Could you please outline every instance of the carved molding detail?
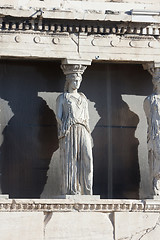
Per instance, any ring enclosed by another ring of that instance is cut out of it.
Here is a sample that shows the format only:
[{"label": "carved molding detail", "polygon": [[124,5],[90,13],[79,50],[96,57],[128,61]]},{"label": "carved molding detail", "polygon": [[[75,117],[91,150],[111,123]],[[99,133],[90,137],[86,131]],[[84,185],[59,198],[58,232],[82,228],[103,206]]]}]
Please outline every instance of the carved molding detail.
[{"label": "carved molding detail", "polygon": [[95,21],[82,21],[74,20],[76,21],[68,20],[63,20],[43,19],[39,18],[35,19],[29,18],[23,18],[7,17],[7,16],[0,19],[0,31],[39,31],[51,33],[58,33],[62,32],[75,33],[98,34],[107,35],[111,34],[118,35],[123,35],[127,34],[136,35],[159,36],[160,34],[160,25],[158,24],[154,24],[153,26],[145,23],[127,23],[129,22],[124,23],[100,21],[99,22]]},{"label": "carved molding detail", "polygon": [[89,212],[160,212],[160,201],[155,201],[151,200],[151,202],[142,202],[137,200],[133,201],[129,200],[128,202],[123,200],[113,200],[113,202],[109,200],[90,201],[92,202],[89,203],[84,201],[82,202],[71,201],[71,204],[69,201],[65,200],[54,200],[49,202],[48,199],[45,203],[45,200],[34,200],[10,200],[6,201],[0,202],[0,212],[70,212],[74,211]]},{"label": "carved molding detail", "polygon": [[62,64],[61,66],[61,70],[62,69],[64,74],[66,75],[76,73],[83,74],[85,70],[87,67],[83,65],[79,64]]}]

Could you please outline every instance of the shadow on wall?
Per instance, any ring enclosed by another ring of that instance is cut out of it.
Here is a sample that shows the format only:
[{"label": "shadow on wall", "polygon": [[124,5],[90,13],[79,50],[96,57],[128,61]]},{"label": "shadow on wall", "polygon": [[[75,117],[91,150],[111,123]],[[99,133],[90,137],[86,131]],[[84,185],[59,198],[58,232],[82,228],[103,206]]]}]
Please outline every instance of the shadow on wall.
[{"label": "shadow on wall", "polygon": [[[106,198],[139,198],[139,192],[140,176],[138,158],[138,147],[139,141],[135,136],[135,132],[139,119],[137,115],[129,109],[128,105],[122,100],[122,94],[133,95],[143,95],[141,96],[149,95],[152,91],[151,77],[148,73],[144,71],[141,65],[113,64],[91,64],[93,65],[84,72],[84,80],[82,86],[82,92],[84,92],[90,100],[96,102],[95,106],[101,118],[97,124],[95,129],[93,132],[94,146],[93,150],[94,158],[94,194],[101,194],[101,197]],[[91,88],[86,86],[92,86]]]},{"label": "shadow on wall", "polygon": [[55,91],[59,90],[59,83],[60,79],[63,75],[59,67],[59,63],[54,63],[54,65],[57,70],[53,75],[53,63],[37,62],[3,61],[0,65],[0,85],[1,83],[0,93],[0,97],[8,101],[14,115],[10,121],[8,126],[4,129],[3,134],[4,140],[0,149],[1,153],[2,171],[2,192],[9,194],[11,198],[39,198],[47,179],[47,172],[51,157],[54,151],[58,148],[57,129],[55,115],[48,107],[44,101],[37,97],[38,91],[44,90],[47,91]]}]

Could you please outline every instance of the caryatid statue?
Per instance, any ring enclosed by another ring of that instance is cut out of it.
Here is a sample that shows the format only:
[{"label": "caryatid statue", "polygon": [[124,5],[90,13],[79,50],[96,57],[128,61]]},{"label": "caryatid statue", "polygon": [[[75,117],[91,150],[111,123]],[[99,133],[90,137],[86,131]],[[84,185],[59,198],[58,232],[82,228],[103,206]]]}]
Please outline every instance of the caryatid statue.
[{"label": "caryatid statue", "polygon": [[151,178],[153,189],[153,195],[156,196],[160,196],[160,67],[152,67],[154,66],[148,64],[148,68],[147,69],[150,73],[152,76],[152,81],[154,86],[153,90],[153,94],[147,97],[144,102],[144,108],[147,119],[148,125],[148,133],[147,137],[148,147],[148,155],[149,163]]},{"label": "caryatid statue", "polygon": [[93,169],[92,147],[91,140],[91,136],[90,132],[89,123],[88,102],[86,97],[82,92],[78,92],[82,79],[82,75],[86,67],[82,65],[62,65],[62,70],[66,76],[66,80],[64,88],[64,92],[58,96],[57,101],[56,108],[56,114],[58,125],[58,131],[60,150],[60,157],[63,165],[62,174],[63,181],[62,182],[62,195],[92,195]]}]

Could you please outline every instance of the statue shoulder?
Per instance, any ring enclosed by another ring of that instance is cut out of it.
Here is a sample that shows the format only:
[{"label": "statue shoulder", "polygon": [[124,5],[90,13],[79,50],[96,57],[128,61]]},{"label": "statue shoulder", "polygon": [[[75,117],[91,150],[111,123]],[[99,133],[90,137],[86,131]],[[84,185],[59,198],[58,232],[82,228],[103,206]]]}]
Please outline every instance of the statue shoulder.
[{"label": "statue shoulder", "polygon": [[56,100],[57,104],[62,103],[64,99],[64,93],[63,93],[59,95]]},{"label": "statue shoulder", "polygon": [[81,95],[84,99],[85,97],[85,99],[88,103],[88,100],[86,96],[81,92],[78,93]]}]

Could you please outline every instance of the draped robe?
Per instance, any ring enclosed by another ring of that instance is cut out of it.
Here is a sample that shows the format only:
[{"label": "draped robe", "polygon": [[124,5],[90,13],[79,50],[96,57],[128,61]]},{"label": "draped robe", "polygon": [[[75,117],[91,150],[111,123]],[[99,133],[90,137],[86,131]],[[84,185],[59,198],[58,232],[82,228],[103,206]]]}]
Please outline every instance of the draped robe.
[{"label": "draped robe", "polygon": [[62,103],[62,114],[61,121],[58,125],[58,130],[60,149],[60,155],[63,169],[62,170],[63,175],[62,186],[62,194],[68,194],[72,195],[79,194],[88,195],[92,195],[93,167],[92,148],[90,131],[89,127],[89,123],[88,104],[87,99],[84,94],[80,93],[75,96],[70,93],[62,93],[57,99],[57,108],[59,108],[59,101],[61,97]]}]

